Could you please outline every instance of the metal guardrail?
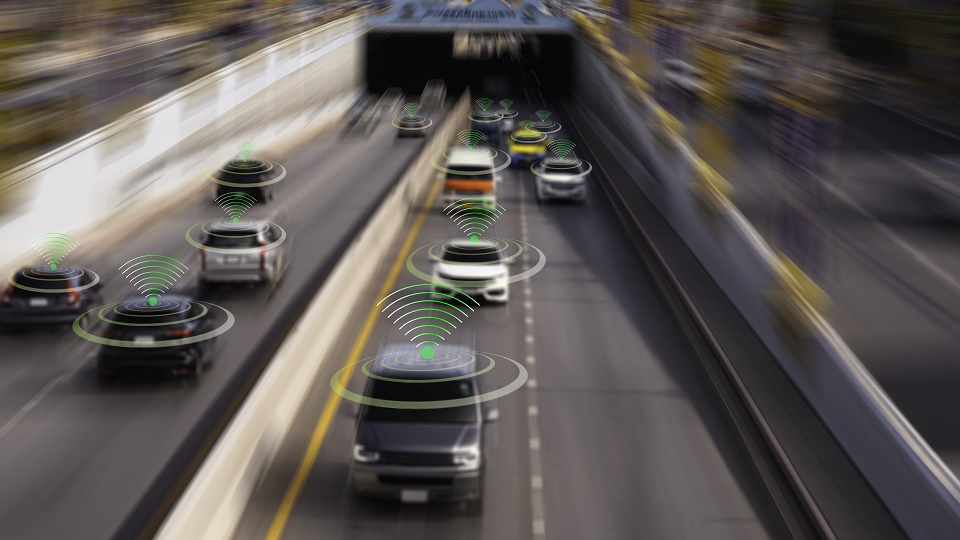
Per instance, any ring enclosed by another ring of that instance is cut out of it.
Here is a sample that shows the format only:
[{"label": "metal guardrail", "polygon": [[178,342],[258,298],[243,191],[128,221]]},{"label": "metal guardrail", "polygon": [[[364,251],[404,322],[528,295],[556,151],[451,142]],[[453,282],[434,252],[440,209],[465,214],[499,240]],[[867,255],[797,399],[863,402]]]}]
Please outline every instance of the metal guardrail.
[{"label": "metal guardrail", "polygon": [[[821,313],[827,302],[826,294],[788,258],[772,249],[729,198],[732,189],[727,181],[703,162],[682,137],[683,126],[657,104],[646,91],[650,86],[623,66],[609,43],[583,15],[574,16],[616,88],[613,95],[594,99],[630,112],[640,126],[631,142],[639,145],[661,178],[658,185],[640,186],[654,199],[663,201],[667,218],[774,354],[908,534],[915,538],[940,538],[960,536],[960,481],[907,420]],[[805,341],[806,351],[794,351],[795,340]],[[811,373],[805,362],[815,362],[818,373]]]}]

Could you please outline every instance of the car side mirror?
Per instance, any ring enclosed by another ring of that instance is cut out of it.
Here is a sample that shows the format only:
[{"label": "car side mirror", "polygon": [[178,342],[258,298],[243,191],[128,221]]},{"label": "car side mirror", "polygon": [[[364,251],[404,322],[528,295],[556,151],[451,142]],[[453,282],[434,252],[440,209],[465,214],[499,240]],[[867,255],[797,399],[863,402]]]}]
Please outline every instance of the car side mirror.
[{"label": "car side mirror", "polygon": [[493,423],[499,421],[500,415],[499,408],[492,407],[485,410],[484,415],[484,423]]}]

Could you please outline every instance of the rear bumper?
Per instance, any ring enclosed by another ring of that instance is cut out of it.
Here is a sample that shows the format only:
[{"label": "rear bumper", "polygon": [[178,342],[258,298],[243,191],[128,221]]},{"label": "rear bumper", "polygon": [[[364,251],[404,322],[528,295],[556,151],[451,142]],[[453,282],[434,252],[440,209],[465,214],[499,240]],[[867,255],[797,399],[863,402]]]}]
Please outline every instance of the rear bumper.
[{"label": "rear bumper", "polygon": [[468,193],[453,191],[448,191],[444,190],[442,194],[441,198],[444,205],[448,205],[463,199],[483,199],[483,204],[488,207],[493,208],[496,203],[496,196],[495,192],[486,192],[481,194],[473,193]]},{"label": "rear bumper", "polygon": [[77,317],[81,315],[82,311],[78,309],[56,310],[48,310],[0,309],[0,325],[11,326],[46,325],[68,324],[73,322]]},{"label": "rear bumper", "polygon": [[163,347],[144,349],[105,346],[101,347],[97,360],[97,367],[102,374],[111,375],[123,372],[148,372],[162,374],[181,374],[193,371],[195,364],[199,359],[199,349],[197,345],[186,345],[173,347]]},{"label": "rear bumper", "polygon": [[350,470],[350,481],[352,490],[359,495],[376,498],[402,500],[404,492],[426,492],[427,501],[454,501],[478,499],[481,495],[482,483],[482,469],[467,471],[452,471],[448,468],[439,468],[435,470],[425,467],[374,466],[352,463]]},{"label": "rear bumper", "polygon": [[244,269],[225,267],[209,267],[200,272],[199,278],[201,282],[212,283],[248,283],[252,282],[256,283],[272,281],[275,274],[274,268],[268,266],[262,269]]},{"label": "rear bumper", "polygon": [[[455,285],[440,278],[435,275],[433,280],[439,284],[450,283],[449,287],[455,288],[468,296],[475,298],[482,298],[486,301],[491,302],[506,303],[509,299],[509,285],[507,279],[501,279],[496,282],[480,287],[466,287]],[[449,292],[449,289],[440,289],[435,287],[433,292]]]},{"label": "rear bumper", "polygon": [[576,200],[583,201],[586,197],[586,183],[581,183],[577,184],[567,189],[560,189],[548,183],[538,179],[537,184],[538,196],[542,199],[556,198]]}]

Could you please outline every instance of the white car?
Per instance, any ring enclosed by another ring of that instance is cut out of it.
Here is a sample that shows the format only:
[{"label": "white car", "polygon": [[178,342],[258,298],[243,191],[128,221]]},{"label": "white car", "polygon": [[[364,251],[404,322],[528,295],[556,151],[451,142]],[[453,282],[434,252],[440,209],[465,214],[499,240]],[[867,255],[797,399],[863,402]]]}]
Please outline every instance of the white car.
[{"label": "white car", "polygon": [[215,234],[206,234],[201,241],[206,249],[201,249],[201,268],[199,278],[201,284],[224,283],[259,283],[279,281],[289,264],[290,242],[280,242],[281,234],[278,230],[261,221],[243,221],[236,223],[226,223],[219,226]]},{"label": "white car", "polygon": [[535,174],[537,195],[540,200],[557,199],[566,199],[578,201],[584,201],[587,196],[587,181],[589,174],[588,166],[583,161],[570,157],[563,160],[550,157],[542,160],[534,166],[533,170]]},{"label": "white car", "polygon": [[[509,276],[506,263],[501,259],[501,247],[497,241],[481,239],[474,240],[463,238],[446,242],[441,251],[440,259],[434,263],[433,283],[453,287],[472,297],[481,297],[487,301],[505,303],[509,300]],[[449,289],[437,287],[435,293],[447,293]]]}]

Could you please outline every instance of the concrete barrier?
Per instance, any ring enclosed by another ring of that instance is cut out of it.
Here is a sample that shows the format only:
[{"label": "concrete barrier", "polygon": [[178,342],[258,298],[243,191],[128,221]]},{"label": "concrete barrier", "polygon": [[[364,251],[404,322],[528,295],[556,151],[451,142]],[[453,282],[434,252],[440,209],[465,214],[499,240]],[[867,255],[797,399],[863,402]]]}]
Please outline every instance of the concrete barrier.
[{"label": "concrete barrier", "polygon": [[434,183],[437,173],[429,161],[432,155],[442,150],[465,125],[470,102],[469,95],[464,95],[424,144],[421,151],[344,254],[297,324],[288,336],[162,526],[157,536],[159,540],[200,539],[220,539],[231,535],[262,473],[269,466],[329,352],[344,332],[347,317],[330,318],[329,313],[346,313],[353,309],[364,291],[374,284],[378,265],[370,263],[370,253],[390,253],[402,238],[406,221]]},{"label": "concrete barrier", "polygon": [[161,98],[104,127],[0,176],[0,232],[7,241],[0,245],[0,271],[9,272],[29,251],[28,241],[41,233],[54,231],[72,234],[82,243],[110,229],[129,228],[115,224],[119,217],[150,215],[183,192],[192,192],[209,184],[203,180],[206,171],[234,153],[233,148],[239,141],[250,141],[262,147],[273,146],[317,119],[319,111],[331,112],[329,106],[360,86],[359,37],[361,31],[361,16],[350,16],[278,43]]},{"label": "concrete barrier", "polygon": [[909,536],[913,538],[943,538],[960,536],[960,482],[912,427],[820,312],[826,298],[816,285],[788,260],[771,248],[729,199],[730,184],[701,160],[682,137],[682,126],[651,99],[645,90],[609,51],[601,39],[577,44],[576,79],[583,85],[576,93],[590,98],[589,109],[596,127],[606,133],[606,141],[632,175],[615,181],[636,183],[659,210],[787,372]]}]

